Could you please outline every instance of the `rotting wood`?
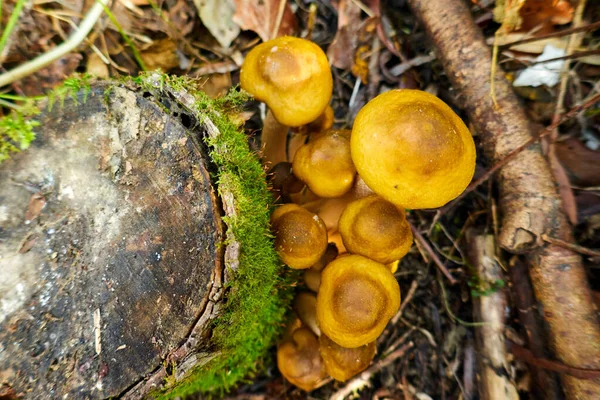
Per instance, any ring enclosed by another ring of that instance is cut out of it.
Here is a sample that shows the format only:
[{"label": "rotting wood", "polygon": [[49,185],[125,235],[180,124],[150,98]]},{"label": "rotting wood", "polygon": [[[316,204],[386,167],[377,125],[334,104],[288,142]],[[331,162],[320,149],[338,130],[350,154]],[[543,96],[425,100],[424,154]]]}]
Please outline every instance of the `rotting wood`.
[{"label": "rotting wood", "polygon": [[[208,162],[199,138],[194,139],[183,123],[141,93],[113,86],[110,96],[104,96],[104,87],[96,85],[84,103],[82,94],[77,105],[70,100],[42,116],[44,127],[30,149],[5,162],[0,169],[0,301],[0,378],[17,395],[41,399],[67,396],[77,398],[102,398],[118,396],[148,375],[156,377],[130,397],[139,398],[162,382],[165,376],[164,359],[179,362],[178,375],[214,356],[205,344],[210,320],[217,314],[222,295],[223,248],[220,244],[224,238],[221,205],[210,179]],[[31,208],[29,199],[42,196],[45,204]]]},{"label": "rotting wood", "polygon": [[[478,372],[478,389],[481,400],[514,400],[519,398],[515,384],[510,374],[509,362],[506,357],[504,330],[507,301],[505,292],[502,288],[497,291],[483,296],[473,297],[473,311],[476,321],[484,324],[475,330],[476,340]],[[474,230],[467,230],[466,239],[469,246],[469,261],[479,281],[486,283],[503,279],[502,270],[495,259],[495,248],[494,237],[490,235],[477,234]]]},{"label": "rotting wood", "polygon": [[[532,145],[517,155],[498,172],[498,180],[501,198],[502,226],[498,239],[500,246],[513,253],[528,254],[532,283],[550,333],[550,343],[561,362],[574,367],[596,369],[600,366],[600,325],[597,312],[579,255],[558,246],[545,244],[542,238],[543,233],[562,240],[572,241],[572,235],[548,164],[541,154],[539,145]],[[496,95],[498,107],[494,107],[490,92],[491,52],[465,4],[458,0],[408,0],[409,4],[417,18],[422,22],[430,39],[434,42],[439,57],[450,80],[459,93],[459,98],[481,138],[486,155],[494,164],[533,137],[528,120],[503,72],[499,69],[495,76]],[[560,376],[569,399],[600,398],[600,380],[581,380],[564,375]]]}]

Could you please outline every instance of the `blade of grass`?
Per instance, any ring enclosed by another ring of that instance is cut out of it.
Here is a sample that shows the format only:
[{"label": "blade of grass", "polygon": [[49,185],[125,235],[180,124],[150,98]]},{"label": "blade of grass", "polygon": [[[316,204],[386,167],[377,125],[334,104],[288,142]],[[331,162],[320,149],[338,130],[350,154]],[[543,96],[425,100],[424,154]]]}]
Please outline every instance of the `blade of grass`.
[{"label": "blade of grass", "polygon": [[[1,62],[4,49],[9,38],[17,23],[22,10],[25,4],[26,0],[18,0],[9,19],[0,39],[0,62]],[[2,8],[2,1],[0,1],[0,11]],[[0,12],[0,22],[1,20],[1,10]]]},{"label": "blade of grass", "polygon": [[104,10],[107,15],[111,21],[115,26],[120,34],[131,49],[134,57],[140,67],[143,71],[147,71],[145,64],[140,55],[137,48],[133,42],[130,38],[126,33],[115,17],[111,10],[104,4]]}]

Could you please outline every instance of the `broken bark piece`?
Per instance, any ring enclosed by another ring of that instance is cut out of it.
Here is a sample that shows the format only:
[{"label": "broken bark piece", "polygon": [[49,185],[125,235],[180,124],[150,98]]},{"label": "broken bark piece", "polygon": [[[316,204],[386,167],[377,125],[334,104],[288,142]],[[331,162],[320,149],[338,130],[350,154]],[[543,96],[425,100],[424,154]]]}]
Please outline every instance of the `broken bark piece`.
[{"label": "broken bark piece", "polygon": [[[157,73],[147,77],[143,87],[97,83],[87,92],[37,117],[42,123],[32,147],[0,165],[0,381],[19,396],[38,398],[103,398],[112,397],[141,398],[159,390],[186,393],[198,390],[213,390],[234,383],[214,378],[227,372],[223,364],[248,357],[234,351],[226,327],[214,322],[227,312],[227,326],[238,324],[250,313],[261,323],[260,331],[247,330],[252,339],[262,338],[252,351],[265,352],[283,321],[284,307],[277,295],[279,261],[268,238],[268,193],[262,168],[248,147],[244,133],[227,131],[238,137],[222,139],[220,129],[227,118],[223,110],[194,96],[178,85],[172,85]],[[255,310],[235,308],[240,298],[224,289],[226,283],[245,295],[247,291],[236,277],[238,271],[252,275],[254,267],[273,271],[273,277],[261,277],[260,297],[247,299]],[[238,213],[247,212],[239,199],[260,208],[261,217],[251,216],[251,229],[261,238],[250,248],[240,232],[246,228]],[[228,375],[240,379],[255,365],[254,359],[230,369]],[[248,170],[258,171],[263,180],[232,175],[236,167],[246,174]],[[247,200],[248,193],[236,180],[243,180],[259,189]],[[31,200],[43,196],[45,204],[37,204],[31,221]],[[252,257],[261,261],[260,267],[247,262]],[[267,295],[275,300],[270,304],[263,303]],[[271,308],[268,318],[261,307]],[[256,164],[235,165],[239,161]]]},{"label": "broken bark piece", "polygon": [[[571,251],[543,243],[543,234],[571,242],[572,236],[551,171],[537,144],[526,148],[500,169],[497,176],[501,199],[502,225],[498,240],[499,245],[513,253],[528,253],[532,283],[549,328],[550,342],[558,359],[569,366],[594,369],[600,367],[600,325],[597,313],[579,256]],[[450,80],[459,93],[459,97],[481,139],[485,153],[494,164],[503,159],[515,149],[528,141],[533,135],[525,114],[504,73],[498,68],[494,78],[497,106],[492,100],[491,89],[492,54],[465,4],[458,0],[408,0],[410,7],[424,26],[428,36],[434,43],[439,57]],[[571,399],[600,398],[600,381],[583,380],[561,375],[567,397]]]},{"label": "broken bark piece", "polygon": [[[518,399],[519,397],[513,378],[510,374],[510,367],[506,355],[504,330],[505,322],[505,312],[507,305],[506,292],[501,288],[488,294],[473,296],[473,311],[476,321],[484,323],[474,331],[476,335],[478,374],[478,387],[481,400],[493,400]],[[503,280],[502,269],[495,259],[495,245],[493,236],[478,234],[473,230],[468,230],[466,237],[469,244],[469,260],[477,280],[482,285],[493,285],[499,280]]]}]

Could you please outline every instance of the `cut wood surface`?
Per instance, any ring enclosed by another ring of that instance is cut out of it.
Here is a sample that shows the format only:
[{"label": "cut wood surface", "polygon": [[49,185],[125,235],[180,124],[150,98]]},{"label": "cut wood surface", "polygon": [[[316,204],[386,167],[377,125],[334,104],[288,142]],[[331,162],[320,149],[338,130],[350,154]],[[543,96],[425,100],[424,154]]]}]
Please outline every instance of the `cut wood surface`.
[{"label": "cut wood surface", "polygon": [[[32,398],[102,398],[118,396],[137,384],[147,375],[163,368],[163,360],[177,351],[197,365],[210,356],[210,350],[202,345],[213,307],[209,303],[218,302],[222,275],[222,252],[220,244],[224,237],[220,204],[209,176],[207,158],[197,137],[174,116],[139,92],[117,87],[108,92],[101,85],[93,87],[85,102],[81,93],[77,102],[68,100],[38,118],[42,122],[32,148],[3,163],[0,169],[0,382],[6,382],[14,395]],[[196,348],[181,348],[190,332],[194,332]],[[147,390],[139,390],[134,398],[144,395]]]}]

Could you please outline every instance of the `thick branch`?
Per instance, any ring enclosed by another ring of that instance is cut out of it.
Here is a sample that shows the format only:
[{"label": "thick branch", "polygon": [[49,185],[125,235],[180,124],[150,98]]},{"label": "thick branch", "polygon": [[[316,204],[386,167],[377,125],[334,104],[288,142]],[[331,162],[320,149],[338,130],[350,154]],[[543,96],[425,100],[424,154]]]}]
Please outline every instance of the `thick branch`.
[{"label": "thick branch", "polygon": [[[526,148],[499,171],[498,180],[501,199],[500,203],[503,214],[502,227],[498,240],[502,247],[513,253],[528,253],[532,263],[531,276],[536,295],[544,309],[544,316],[549,326],[552,345],[558,358],[567,365],[586,368],[598,368],[600,361],[600,325],[579,255],[568,250],[545,244],[541,236],[545,234],[569,241],[573,238],[550,170],[537,145]],[[458,91],[471,120],[479,134],[486,154],[491,161],[497,162],[530,139],[532,135],[527,118],[503,72],[498,70],[494,78],[496,90],[497,108],[493,103],[490,91],[491,52],[474,22],[466,5],[461,0],[409,0],[410,5],[418,19],[423,23],[429,37],[434,43],[445,70],[453,85]],[[600,382],[584,381],[563,375],[563,383],[569,399],[600,397]]]}]

